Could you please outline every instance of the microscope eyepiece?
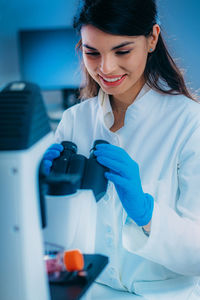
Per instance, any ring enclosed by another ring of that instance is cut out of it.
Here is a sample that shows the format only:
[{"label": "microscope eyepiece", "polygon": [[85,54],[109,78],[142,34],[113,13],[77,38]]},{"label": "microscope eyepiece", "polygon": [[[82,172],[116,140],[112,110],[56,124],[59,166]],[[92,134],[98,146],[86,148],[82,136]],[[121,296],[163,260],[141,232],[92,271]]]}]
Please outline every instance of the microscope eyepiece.
[{"label": "microscope eyepiece", "polygon": [[100,140],[95,140],[93,144],[93,146],[90,151],[90,157],[94,157],[94,154],[93,153],[96,149],[96,145],[101,144],[109,144],[107,141],[103,140],[102,140],[98,139]]},{"label": "microscope eyepiece", "polygon": [[53,163],[50,174],[50,178],[45,180],[50,182],[49,187],[49,195],[67,195],[75,193],[79,189],[92,189],[95,195],[96,201],[99,201],[104,195],[106,193],[108,182],[103,173],[109,169],[98,163],[94,154],[95,149],[97,144],[105,143],[108,144],[108,142],[103,140],[95,140],[91,149],[89,158],[87,158],[83,155],[77,153],[77,145],[70,141],[64,141],[61,143],[64,148],[60,156],[53,161]]},{"label": "microscope eyepiece", "polygon": [[72,143],[74,142],[67,141],[63,141],[61,144],[63,145],[64,149],[63,151],[67,150],[68,151],[72,151],[70,152],[76,153],[77,152],[77,148],[76,144]]}]

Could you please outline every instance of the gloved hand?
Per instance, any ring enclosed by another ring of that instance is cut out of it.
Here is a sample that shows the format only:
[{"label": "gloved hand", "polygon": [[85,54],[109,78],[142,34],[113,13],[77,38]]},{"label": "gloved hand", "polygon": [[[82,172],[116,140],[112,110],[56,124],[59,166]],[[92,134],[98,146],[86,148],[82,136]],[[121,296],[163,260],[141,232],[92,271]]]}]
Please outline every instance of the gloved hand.
[{"label": "gloved hand", "polygon": [[122,204],[128,215],[131,218],[140,226],[147,225],[150,221],[152,217],[154,202],[154,200],[152,196],[143,192],[140,179],[139,168],[138,164],[131,158],[125,150],[119,147],[109,144],[98,144],[94,153],[96,156],[99,163],[109,168],[111,172],[105,172],[105,177],[114,183],[117,192]]},{"label": "gloved hand", "polygon": [[62,144],[53,144],[48,148],[44,154],[42,164],[42,169],[45,175],[48,175],[50,172],[50,168],[51,170],[52,163],[55,158],[59,157],[61,152],[63,151],[64,147],[63,148]]}]

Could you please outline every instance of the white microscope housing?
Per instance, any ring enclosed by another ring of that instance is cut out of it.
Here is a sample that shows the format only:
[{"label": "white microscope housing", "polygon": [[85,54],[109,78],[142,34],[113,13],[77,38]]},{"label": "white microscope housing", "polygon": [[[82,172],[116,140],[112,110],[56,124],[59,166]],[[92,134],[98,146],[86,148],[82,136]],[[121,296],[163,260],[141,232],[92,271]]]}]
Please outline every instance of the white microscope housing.
[{"label": "white microscope housing", "polygon": [[[75,193],[66,195],[53,194],[47,195],[46,175],[42,172],[41,162],[44,152],[53,142],[53,134],[50,128],[48,118],[39,87],[35,84],[22,82],[14,82],[7,85],[0,93],[0,217],[0,234],[1,240],[0,265],[1,269],[0,276],[0,299],[9,300],[57,300],[61,292],[59,288],[49,284],[44,259],[45,250],[44,245],[46,241],[61,246],[65,249],[78,248],[87,255],[87,263],[90,268],[85,286],[77,286],[75,294],[69,290],[61,288],[65,299],[80,299],[108,262],[108,257],[94,254],[95,250],[96,215],[97,209],[96,201],[93,192],[98,191],[98,195],[102,195],[98,185],[101,180],[95,180],[95,189],[90,185],[82,183],[84,190],[79,190]],[[87,176],[88,183],[93,176],[93,167]],[[68,178],[68,174],[61,175],[62,178]],[[94,162],[91,158],[90,162],[92,167]],[[85,175],[80,178],[85,179]],[[55,180],[59,179],[55,176]]]},{"label": "white microscope housing", "polygon": [[44,253],[41,227],[41,223],[38,184],[38,177],[39,167],[42,156],[45,151],[53,141],[53,135],[50,128],[46,111],[37,86],[35,85],[22,82],[15,82],[8,85],[0,94],[0,192],[1,196],[0,203],[0,227],[1,247],[0,264],[1,268],[0,277],[0,298],[4,300],[46,300],[50,299],[47,277],[43,257]]}]

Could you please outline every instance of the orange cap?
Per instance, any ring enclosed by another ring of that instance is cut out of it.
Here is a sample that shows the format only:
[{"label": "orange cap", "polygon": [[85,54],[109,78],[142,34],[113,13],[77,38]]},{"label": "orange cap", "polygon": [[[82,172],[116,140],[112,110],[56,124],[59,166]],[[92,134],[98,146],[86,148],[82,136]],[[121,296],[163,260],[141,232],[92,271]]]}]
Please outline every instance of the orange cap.
[{"label": "orange cap", "polygon": [[79,271],[83,269],[84,265],[84,260],[83,256],[80,251],[81,250],[76,249],[74,250],[69,250],[64,252],[63,259],[65,267],[68,272],[75,271]]}]

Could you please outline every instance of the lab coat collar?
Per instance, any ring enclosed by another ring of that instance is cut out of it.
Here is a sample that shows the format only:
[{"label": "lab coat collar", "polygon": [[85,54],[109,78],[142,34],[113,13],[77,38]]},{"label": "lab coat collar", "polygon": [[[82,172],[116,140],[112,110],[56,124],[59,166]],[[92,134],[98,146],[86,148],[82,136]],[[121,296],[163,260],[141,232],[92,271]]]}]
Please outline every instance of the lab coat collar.
[{"label": "lab coat collar", "polygon": [[107,128],[109,128],[113,125],[114,121],[114,114],[113,116],[112,108],[110,102],[109,95],[105,93],[102,89],[100,89],[98,95],[98,100],[100,108],[101,112],[102,111],[104,122]]},{"label": "lab coat collar", "polygon": [[[107,128],[109,128],[113,125],[114,121],[114,117],[112,109],[110,102],[109,95],[105,93],[102,89],[100,89],[98,95],[98,101],[100,108],[102,111],[104,122]],[[128,107],[127,111],[130,111],[136,108],[137,110],[137,107],[140,103],[142,101],[138,101],[143,98],[151,89],[146,83],[141,90],[132,104]]]}]

